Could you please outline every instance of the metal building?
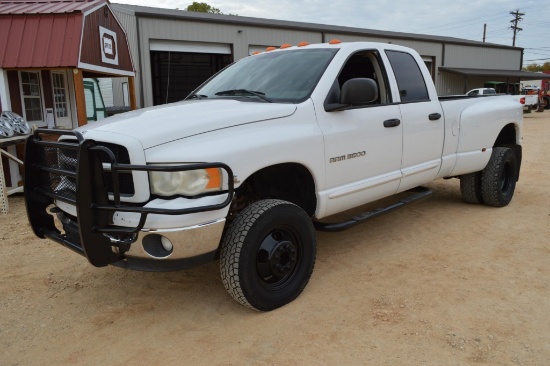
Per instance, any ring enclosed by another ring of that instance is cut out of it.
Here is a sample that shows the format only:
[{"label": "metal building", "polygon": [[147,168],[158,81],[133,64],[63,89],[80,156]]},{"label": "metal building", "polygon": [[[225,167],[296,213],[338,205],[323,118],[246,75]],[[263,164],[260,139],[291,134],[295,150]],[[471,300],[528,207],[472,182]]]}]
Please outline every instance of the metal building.
[{"label": "metal building", "polygon": [[[413,48],[422,56],[431,73],[440,95],[461,94],[472,88],[482,87],[487,83],[519,84],[523,80],[540,79],[540,75],[521,71],[523,52],[522,48],[479,42],[447,37],[423,35],[336,26],[225,15],[210,14],[118,4],[111,4],[112,8],[126,31],[138,75],[136,80],[138,105],[145,107],[180,100],[214,73],[230,63],[270,46],[279,46],[284,43],[295,44],[304,41],[311,43],[323,43],[335,38],[344,41],[369,41],[393,43]],[[123,105],[120,101],[122,88],[114,91],[115,105]]]}]

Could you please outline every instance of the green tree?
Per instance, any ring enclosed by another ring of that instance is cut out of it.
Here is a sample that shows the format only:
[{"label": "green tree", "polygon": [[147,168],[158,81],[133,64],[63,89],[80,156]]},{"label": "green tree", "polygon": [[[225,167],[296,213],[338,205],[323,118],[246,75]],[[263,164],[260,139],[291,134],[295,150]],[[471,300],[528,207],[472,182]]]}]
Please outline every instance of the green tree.
[{"label": "green tree", "polygon": [[523,70],[526,71],[535,72],[546,71],[550,71],[550,61],[548,61],[541,65],[534,63],[523,67]]},{"label": "green tree", "polygon": [[206,3],[193,2],[192,4],[188,6],[185,10],[187,11],[196,12],[208,13],[217,14],[223,14],[219,9],[212,6]]},{"label": "green tree", "polygon": [[535,72],[543,71],[542,70],[542,66],[535,63],[528,65],[524,67],[523,68],[524,71]]}]

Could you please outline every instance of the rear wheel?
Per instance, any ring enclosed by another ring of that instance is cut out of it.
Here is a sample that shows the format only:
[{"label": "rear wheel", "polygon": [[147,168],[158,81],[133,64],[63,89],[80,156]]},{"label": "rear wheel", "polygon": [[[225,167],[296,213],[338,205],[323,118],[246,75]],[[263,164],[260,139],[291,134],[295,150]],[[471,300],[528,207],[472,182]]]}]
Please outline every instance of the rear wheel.
[{"label": "rear wheel", "polygon": [[475,204],[482,204],[483,200],[481,186],[481,172],[471,173],[460,176],[460,184],[461,194],[464,201],[468,203]]},{"label": "rear wheel", "polygon": [[273,310],[294,300],[303,290],[307,284],[313,270],[316,254],[316,242],[315,233],[311,219],[300,207],[285,201],[268,199],[253,203],[244,209],[235,219],[224,237],[221,248],[220,263],[221,276],[225,287],[235,300],[250,308],[263,311]]},{"label": "rear wheel", "polygon": [[482,196],[484,203],[490,206],[501,207],[508,205],[513,196],[517,179],[517,160],[513,149],[505,147],[494,147],[492,153],[491,157],[481,176],[481,184]]}]

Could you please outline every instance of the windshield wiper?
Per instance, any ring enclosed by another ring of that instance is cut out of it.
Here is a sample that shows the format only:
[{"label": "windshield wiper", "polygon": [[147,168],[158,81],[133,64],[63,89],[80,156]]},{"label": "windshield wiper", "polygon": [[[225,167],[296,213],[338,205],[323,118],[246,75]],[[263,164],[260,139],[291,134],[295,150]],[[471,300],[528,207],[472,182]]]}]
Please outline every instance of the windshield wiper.
[{"label": "windshield wiper", "polygon": [[233,90],[228,90],[222,91],[215,93],[215,95],[220,96],[233,96],[241,94],[247,94],[255,96],[261,99],[270,103],[272,103],[272,100],[265,96],[265,93],[257,91],[253,91],[245,89],[231,89]]},{"label": "windshield wiper", "polygon": [[189,95],[186,99],[185,97],[186,101],[188,99],[193,99],[195,98],[201,100],[204,98],[208,98],[208,96],[207,95],[203,95],[194,93],[194,94]]}]

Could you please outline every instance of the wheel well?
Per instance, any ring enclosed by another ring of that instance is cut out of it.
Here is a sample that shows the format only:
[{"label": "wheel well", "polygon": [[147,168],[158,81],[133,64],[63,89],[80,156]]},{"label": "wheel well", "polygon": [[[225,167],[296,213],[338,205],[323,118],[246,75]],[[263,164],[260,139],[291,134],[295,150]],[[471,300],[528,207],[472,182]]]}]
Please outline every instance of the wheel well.
[{"label": "wheel well", "polygon": [[312,176],[308,169],[302,165],[295,163],[285,163],[264,168],[256,172],[247,178],[235,192],[235,198],[230,209],[230,214],[234,215],[253,202],[264,199],[279,199],[291,202],[299,206],[310,216],[314,215],[316,208],[316,203],[315,184]]},{"label": "wheel well", "polygon": [[516,127],[512,122],[503,128],[499,134],[495,142],[493,147],[508,147],[513,149],[515,153],[517,161],[517,172],[516,176],[519,180],[519,176],[522,158],[522,146],[517,144],[516,139]]},{"label": "wheel well", "polygon": [[510,123],[503,128],[499,134],[494,144],[494,147],[501,146],[512,145],[516,145],[516,128],[514,124]]}]

